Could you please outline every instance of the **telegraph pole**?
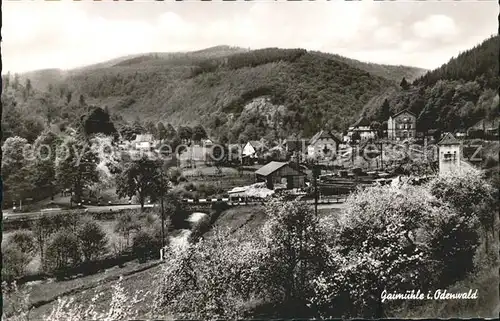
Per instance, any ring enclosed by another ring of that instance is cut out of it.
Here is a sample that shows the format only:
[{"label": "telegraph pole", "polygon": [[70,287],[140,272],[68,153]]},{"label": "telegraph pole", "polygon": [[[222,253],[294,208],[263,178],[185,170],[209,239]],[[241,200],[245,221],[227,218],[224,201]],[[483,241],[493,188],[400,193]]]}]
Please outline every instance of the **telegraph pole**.
[{"label": "telegraph pole", "polygon": [[318,196],[317,181],[320,171],[319,167],[317,163],[315,163],[313,169],[314,188],[315,202],[315,214],[317,217],[318,213],[317,209],[318,203]]},{"label": "telegraph pole", "polygon": [[165,243],[164,222],[165,218],[164,215],[164,176],[163,167],[161,170],[160,176],[161,178],[160,183],[160,187],[161,201],[160,199],[161,205],[161,220],[162,224],[161,228],[162,240],[162,252],[165,247]]}]

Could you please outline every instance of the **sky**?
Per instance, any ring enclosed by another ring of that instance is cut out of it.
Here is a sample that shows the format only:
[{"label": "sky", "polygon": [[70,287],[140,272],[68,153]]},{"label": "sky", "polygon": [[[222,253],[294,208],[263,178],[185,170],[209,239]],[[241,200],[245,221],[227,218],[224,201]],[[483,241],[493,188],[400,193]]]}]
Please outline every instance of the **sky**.
[{"label": "sky", "polygon": [[431,69],[438,67],[460,52],[471,48],[498,31],[499,6],[496,0],[456,1],[421,1],[375,2],[366,0],[348,2],[340,0],[307,2],[261,1],[214,2],[188,1],[179,2],[171,1],[159,2],[144,0],[131,2],[104,0],[100,2],[85,1],[77,2],[65,0],[50,2],[39,0],[7,1],[2,1],[2,51],[3,73],[52,68],[69,69],[105,61],[125,55],[150,52],[169,52],[198,50],[218,45],[228,45],[255,49],[268,47],[301,48],[339,54],[351,58],[370,62],[397,65],[405,65]]}]

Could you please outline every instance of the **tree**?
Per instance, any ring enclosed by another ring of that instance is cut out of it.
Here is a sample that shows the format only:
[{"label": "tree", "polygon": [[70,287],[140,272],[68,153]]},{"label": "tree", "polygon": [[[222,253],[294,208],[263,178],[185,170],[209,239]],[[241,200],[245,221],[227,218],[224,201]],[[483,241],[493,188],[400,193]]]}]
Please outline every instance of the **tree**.
[{"label": "tree", "polygon": [[153,236],[146,231],[140,230],[134,235],[133,242],[133,250],[135,254],[141,263],[146,262],[148,258],[149,258],[156,253],[155,248],[155,242]]},{"label": "tree", "polygon": [[400,85],[403,90],[405,90],[409,89],[410,85],[409,84],[405,78],[404,76],[400,84]]},{"label": "tree", "polygon": [[312,280],[320,274],[323,269],[326,249],[324,246],[326,237],[319,225],[319,221],[310,206],[300,201],[287,202],[280,199],[273,199],[266,205],[266,213],[269,218],[264,227],[264,235],[269,252],[268,271],[272,287],[284,296],[283,300],[285,305],[291,309],[298,309],[289,313],[296,314],[303,312],[306,308],[306,300],[311,294],[312,289],[310,285]]},{"label": "tree", "polygon": [[122,235],[126,240],[127,247],[129,246],[130,236],[131,233],[140,229],[140,224],[138,220],[137,219],[137,215],[133,215],[130,211],[128,211],[118,216],[117,223],[115,226],[115,232],[116,232]]},{"label": "tree", "polygon": [[47,251],[44,263],[45,268],[50,271],[59,272],[64,272],[64,270],[75,266],[81,259],[80,257],[78,240],[75,234],[67,230],[63,229],[55,233],[52,238],[47,247]]},{"label": "tree", "polygon": [[32,86],[31,81],[28,77],[26,80],[25,87],[25,96],[26,98],[30,96],[32,92]]},{"label": "tree", "polygon": [[173,126],[171,125],[173,124],[168,123],[166,127],[166,139],[168,139],[170,140],[177,136],[178,136],[177,132]]},{"label": "tree", "polygon": [[150,159],[145,155],[138,160],[131,161],[125,164],[123,170],[116,176],[117,188],[116,186],[118,197],[130,197],[137,196],[141,206],[141,211],[144,211],[144,204],[147,197],[155,198],[159,192],[159,182],[162,165],[159,161]]},{"label": "tree", "polygon": [[78,141],[76,138],[70,138],[59,147],[60,152],[64,157],[58,157],[56,161],[56,179],[62,188],[70,188],[73,192],[75,202],[80,202],[82,198],[84,189],[97,182],[99,177],[98,175],[97,168],[98,159],[97,155],[90,147],[87,142]]},{"label": "tree", "polygon": [[157,138],[158,136],[157,127],[152,121],[148,121],[147,123],[146,121],[145,127],[146,131],[150,134]]},{"label": "tree", "polygon": [[440,176],[430,182],[430,190],[433,195],[439,199],[450,204],[463,219],[470,222],[477,221],[484,231],[485,239],[487,247],[489,246],[489,237],[487,232],[491,233],[495,240],[495,223],[498,216],[498,192],[487,182],[482,177],[479,171],[471,169],[472,170],[458,172]]},{"label": "tree", "polygon": [[8,243],[10,243],[14,244],[19,247],[19,248],[22,252],[27,254],[29,255],[33,255],[36,251],[36,243],[33,232],[32,232],[28,230],[18,230],[13,233],[9,236]]},{"label": "tree", "polygon": [[193,140],[198,142],[202,140],[201,139],[207,138],[207,134],[203,126],[199,124],[192,128],[192,138]]},{"label": "tree", "polygon": [[167,131],[163,123],[158,121],[156,130],[158,137],[158,138],[163,144],[163,140],[167,138]]},{"label": "tree", "polygon": [[99,257],[107,252],[107,248],[108,240],[106,233],[99,224],[95,221],[91,219],[87,219],[82,222],[77,231],[77,236],[80,244],[80,248],[84,258],[86,262],[92,261],[94,259]]},{"label": "tree", "polygon": [[53,198],[56,187],[56,176],[55,169],[56,153],[58,146],[61,142],[61,139],[53,132],[49,130],[45,130],[35,141],[33,146],[36,156],[33,166],[33,185],[40,190],[43,189],[48,189],[52,200]]},{"label": "tree", "polygon": [[389,102],[387,98],[386,98],[380,108],[379,114],[377,118],[381,121],[387,121],[391,115],[391,111]]},{"label": "tree", "polygon": [[27,157],[33,156],[28,152],[31,150],[31,146],[26,139],[17,136],[7,138],[2,147],[2,177],[5,196],[5,200],[11,201],[22,200],[29,196],[33,189],[31,174],[31,167]]},{"label": "tree", "polygon": [[370,127],[377,133],[377,137],[381,138],[383,137],[383,133],[382,126],[378,121],[372,121],[372,124],[371,122]]},{"label": "tree", "polygon": [[54,230],[53,224],[47,216],[42,216],[40,219],[36,220],[32,223],[31,228],[33,232],[39,249],[41,260],[43,261],[45,257],[45,247],[48,240],[50,236]]},{"label": "tree", "polygon": [[179,250],[175,248],[167,253],[165,269],[161,273],[161,280],[157,295],[159,299],[156,313],[163,315],[173,315],[182,319],[240,319],[245,317],[244,312],[248,309],[247,304],[250,300],[259,300],[270,294],[266,288],[266,272],[263,268],[266,255],[266,249],[259,234],[250,236],[246,233],[230,233],[220,230],[214,230],[212,236],[206,240],[202,239],[183,250]]},{"label": "tree", "polygon": [[2,273],[1,271],[2,281],[10,282],[24,275],[27,266],[31,260],[31,256],[25,253],[14,243],[8,244],[2,244]]},{"label": "tree", "polygon": [[93,107],[86,115],[82,116],[82,120],[83,128],[85,135],[89,136],[95,134],[101,133],[107,136],[113,136],[117,137],[118,133],[113,123],[111,122],[109,114],[103,109],[98,107]]},{"label": "tree", "polygon": [[178,129],[178,135],[181,140],[185,142],[189,142],[192,139],[193,135],[193,130],[188,126],[180,126]]}]

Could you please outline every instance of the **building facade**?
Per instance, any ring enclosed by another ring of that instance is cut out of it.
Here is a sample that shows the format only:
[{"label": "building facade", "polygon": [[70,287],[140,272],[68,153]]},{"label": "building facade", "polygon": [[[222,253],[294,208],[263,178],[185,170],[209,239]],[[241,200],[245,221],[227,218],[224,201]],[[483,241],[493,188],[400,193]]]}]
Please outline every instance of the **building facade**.
[{"label": "building facade", "polygon": [[362,117],[359,119],[353,124],[348,128],[348,132],[346,136],[346,140],[350,142],[353,141],[353,136],[355,133],[359,134],[359,140],[363,141],[371,139],[373,139],[376,137],[376,133],[371,127],[369,120],[364,117]]},{"label": "building facade", "polygon": [[388,138],[394,140],[403,140],[416,137],[416,115],[406,109],[389,117],[387,125],[387,130]]},{"label": "building facade", "polygon": [[277,162],[273,161],[260,168],[255,172],[257,182],[265,182],[268,189],[274,189],[278,184],[286,188],[286,189],[301,188],[305,187],[305,182],[306,174],[300,170],[293,167],[287,162]]},{"label": "building facade", "polygon": [[307,155],[309,158],[326,157],[337,154],[340,141],[335,135],[328,131],[322,130],[313,136],[310,140],[307,149]]},{"label": "building facade", "polygon": [[439,173],[440,175],[448,173],[459,170],[462,164],[461,159],[461,143],[450,133],[446,133],[443,137],[438,143],[439,151]]}]

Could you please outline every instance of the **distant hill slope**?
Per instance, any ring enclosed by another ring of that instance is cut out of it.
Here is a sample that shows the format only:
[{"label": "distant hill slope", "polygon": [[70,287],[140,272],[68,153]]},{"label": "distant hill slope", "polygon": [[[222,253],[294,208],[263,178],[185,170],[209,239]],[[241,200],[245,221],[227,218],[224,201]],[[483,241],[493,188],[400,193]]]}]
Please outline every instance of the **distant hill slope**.
[{"label": "distant hill slope", "polygon": [[322,56],[328,58],[347,63],[352,66],[359,69],[364,70],[372,74],[397,82],[398,85],[404,77],[410,82],[426,73],[428,71],[425,69],[400,65],[393,65],[377,64],[365,62],[345,57],[335,54],[331,54],[319,52],[314,52],[314,53]]},{"label": "distant hill slope", "polygon": [[[277,137],[299,132],[306,136],[311,136],[318,130],[324,128],[343,130],[358,116],[364,106],[374,97],[387,90],[399,90],[395,84],[405,77],[410,80],[423,72],[417,68],[371,64],[335,55],[296,49],[269,48],[256,50],[225,46],[218,46],[202,50],[183,53],[152,53],[132,55],[89,66],[68,71],[38,71],[21,75],[22,83],[29,77],[34,88],[42,92],[51,87],[51,94],[60,106],[59,113],[61,118],[78,116],[82,113],[75,108],[81,95],[86,103],[110,108],[111,113],[118,114],[129,120],[139,118],[143,121],[159,121],[170,122],[175,125],[202,123],[217,138],[254,139],[267,134]],[[271,126],[258,115],[242,112],[245,106],[257,98],[268,97],[273,104],[285,107],[285,111]]]},{"label": "distant hill slope", "polygon": [[[435,129],[450,131],[464,130],[482,119],[494,119],[499,117],[499,102],[498,89],[500,85],[498,53],[500,49],[499,44],[499,35],[487,39],[480,44],[466,51],[451,59],[448,63],[417,78],[404,90],[390,88],[379,95],[372,98],[365,106],[363,110],[364,114],[371,119],[381,121],[387,120],[390,114],[408,108],[418,116],[417,125],[420,130]],[[389,111],[382,108],[386,99],[389,104]]]},{"label": "distant hill slope", "polygon": [[110,68],[105,68],[70,76],[66,82],[73,88],[109,106],[111,111],[117,111],[131,120],[139,115],[142,119],[167,120],[175,124],[194,124],[215,113],[231,114],[238,117],[246,103],[261,96],[270,96],[275,103],[285,105],[287,112],[283,120],[289,131],[304,130],[304,134],[311,135],[322,127],[327,125],[339,128],[345,127],[356,115],[370,98],[382,91],[394,86],[393,81],[374,75],[345,63],[319,56],[300,49],[282,49],[271,48],[238,53],[218,58],[201,59],[195,55],[169,59],[156,58],[140,59],[120,63]]}]

